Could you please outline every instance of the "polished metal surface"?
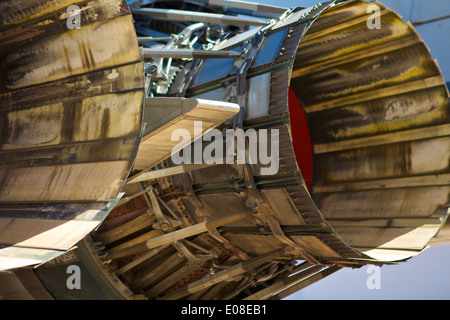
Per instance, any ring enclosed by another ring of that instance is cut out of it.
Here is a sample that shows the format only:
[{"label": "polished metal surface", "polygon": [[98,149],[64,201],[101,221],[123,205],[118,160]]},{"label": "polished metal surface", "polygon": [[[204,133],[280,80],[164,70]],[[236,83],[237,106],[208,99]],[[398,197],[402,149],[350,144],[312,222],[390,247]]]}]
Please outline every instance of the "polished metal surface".
[{"label": "polished metal surface", "polygon": [[[123,91],[111,100],[88,98],[85,109],[126,105],[143,100],[143,128],[134,125],[133,148],[125,143],[112,146],[105,125],[115,113],[94,113],[85,118],[76,114],[63,113],[70,121],[106,129],[98,131],[73,129],[70,136],[80,145],[77,137],[94,140],[113,157],[119,151],[127,165],[119,170],[105,166],[92,167],[103,153],[76,149],[77,157],[85,156],[83,166],[73,180],[64,180],[65,184],[29,190],[3,193],[26,208],[48,199],[61,200],[64,194],[78,201],[101,203],[103,192],[123,192],[122,199],[109,206],[103,223],[83,240],[83,257],[76,263],[98,266],[89,275],[103,270],[108,277],[100,278],[108,297],[155,299],[281,299],[343,268],[404,263],[424,250],[444,225],[449,213],[450,178],[449,94],[438,66],[412,26],[382,4],[362,1],[331,1],[308,8],[287,9],[236,2],[202,0],[185,2],[165,1],[131,2],[136,34],[127,40],[134,46],[120,44],[118,49],[136,53],[138,59],[123,66],[115,66],[105,77],[111,81],[121,69],[134,70]],[[39,124],[39,114],[14,112],[12,104],[7,110],[5,153],[12,152],[25,140],[37,144],[39,150],[61,145],[64,139],[51,140],[44,124],[57,123],[58,116],[48,117]],[[21,85],[30,90],[41,88],[40,77],[60,88],[68,88],[73,82],[61,80],[46,67],[39,76],[35,72],[25,76],[17,71],[5,76],[5,99],[18,92]],[[60,298],[71,294],[59,286],[46,263],[34,271],[49,291],[53,288]],[[27,172],[38,163],[54,166],[62,160],[40,157],[28,162],[20,159],[24,178],[38,180]],[[116,109],[121,125],[113,126],[119,137],[139,110]],[[12,189],[25,185],[7,160],[4,167]],[[71,217],[80,209],[75,205],[52,205],[52,216],[65,214]],[[45,104],[42,114],[52,115],[62,108],[59,94],[44,96],[57,98]],[[31,135],[10,129],[21,124],[22,118],[38,124]],[[89,184],[97,193],[83,189],[76,179],[85,176],[96,180]],[[191,137],[181,146],[171,133],[180,129]],[[112,90],[113,86],[79,88],[82,94]],[[198,155],[211,154],[215,154],[216,163],[196,162]],[[57,60],[68,77],[82,72]],[[369,27],[375,5],[380,27]],[[97,60],[81,54],[89,70]],[[31,71],[49,63],[32,59]],[[4,239],[15,239],[11,229],[5,228]],[[244,133],[243,154],[239,148],[239,136]],[[17,204],[6,203],[5,208],[16,210]],[[182,150],[185,163],[176,163]],[[133,51],[138,42],[144,47],[138,51]],[[35,211],[44,211],[46,205],[39,205]],[[245,18],[232,16],[237,13],[249,15]],[[117,188],[106,188],[115,180]],[[8,54],[3,61],[15,61]],[[250,157],[257,149],[259,158]],[[87,288],[89,297],[96,290]],[[38,48],[34,42],[26,48]],[[83,238],[77,233],[71,240]],[[120,19],[130,19],[125,12]]]},{"label": "polished metal surface", "polygon": [[143,67],[130,14],[124,1],[100,1],[78,4],[83,13],[80,18],[81,29],[70,29],[67,24],[70,1],[5,1],[1,2],[0,49],[1,60],[0,119],[0,270],[44,263],[69,250],[102,222],[114,205],[132,166],[139,145],[143,108]]}]

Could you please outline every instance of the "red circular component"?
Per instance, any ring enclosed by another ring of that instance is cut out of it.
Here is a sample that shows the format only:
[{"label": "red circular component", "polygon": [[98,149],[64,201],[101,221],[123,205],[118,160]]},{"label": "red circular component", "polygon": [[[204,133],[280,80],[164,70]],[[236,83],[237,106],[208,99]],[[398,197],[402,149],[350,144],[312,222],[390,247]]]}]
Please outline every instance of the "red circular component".
[{"label": "red circular component", "polygon": [[310,134],[305,114],[296,95],[293,90],[289,87],[288,102],[289,100],[289,112],[293,147],[297,164],[301,172],[307,188],[309,189],[311,184],[313,169],[313,152]]}]

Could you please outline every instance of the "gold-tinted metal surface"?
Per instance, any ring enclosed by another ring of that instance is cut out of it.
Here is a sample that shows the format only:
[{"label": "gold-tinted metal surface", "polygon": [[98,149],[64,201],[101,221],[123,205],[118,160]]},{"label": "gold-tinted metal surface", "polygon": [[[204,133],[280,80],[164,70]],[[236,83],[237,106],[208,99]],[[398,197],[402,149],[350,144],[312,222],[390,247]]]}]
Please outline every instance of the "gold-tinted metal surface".
[{"label": "gold-tinted metal surface", "polygon": [[[438,67],[431,57],[426,46],[409,23],[405,23],[394,13],[380,3],[374,2],[380,10],[380,28],[368,29],[368,19],[373,12],[367,9],[374,3],[351,2],[335,8],[319,17],[300,42],[292,75],[291,83],[307,115],[315,152],[312,197],[325,218],[343,239],[354,248],[376,259],[388,261],[402,260],[421,252],[440,229],[448,214],[447,209],[450,194],[448,129],[450,114],[448,91]],[[425,218],[408,225],[407,220]],[[388,223],[372,224],[386,218]]]},{"label": "gold-tinted metal surface", "polygon": [[[143,108],[143,69],[132,19],[125,1],[3,1],[0,5],[0,58],[1,63],[0,90],[0,222],[0,270],[45,262],[69,249],[100,224],[112,207],[133,165],[140,139]],[[70,24],[69,19],[79,19],[79,29]],[[70,5],[81,10],[74,17]]]},{"label": "gold-tinted metal surface", "polygon": [[[144,116],[147,127],[137,158],[132,177],[123,189],[125,196],[112,210],[104,223],[90,235],[97,245],[92,250],[106,259],[102,262],[104,269],[116,270],[116,274],[133,292],[151,299],[216,299],[284,297],[344,267],[359,267],[366,264],[382,265],[407,260],[423,251],[447,218],[450,189],[449,170],[449,116],[448,93],[437,65],[431,58],[427,48],[411,26],[381,4],[358,1],[332,1],[307,9],[290,11],[268,28],[233,34],[218,47],[241,52],[240,56],[219,61],[202,56],[201,61],[164,61],[179,69],[173,79],[157,78],[155,68],[145,68],[151,83],[148,91],[162,96],[169,80],[168,94],[175,103],[175,108],[162,97],[147,99],[154,106]],[[109,165],[127,164],[127,156],[133,149],[125,123],[135,123],[136,119],[119,106],[136,94],[133,81],[124,81],[127,94],[116,95],[108,81],[117,78],[122,70],[137,63],[98,70],[99,85],[93,85],[81,75],[74,76],[89,89],[80,90],[88,106],[81,103],[73,114],[56,97],[30,112],[27,108],[7,109],[5,128],[21,128],[26,118],[38,124],[28,134],[18,130],[3,143],[3,150],[17,165],[4,173],[14,172],[16,189],[8,195],[15,201],[76,196],[79,202],[112,198],[114,187],[99,190],[99,184],[91,184],[95,191],[79,190],[84,185],[71,177],[109,176],[115,169]],[[173,142],[169,142],[171,131],[177,128],[192,129],[194,120],[207,121],[208,127],[256,129],[260,134],[263,129],[279,129],[279,172],[268,176],[261,174],[262,164],[228,164],[175,168],[169,157]],[[294,129],[290,119],[289,86],[295,92],[306,114],[314,152],[312,188],[306,186],[293,149]],[[57,249],[63,250],[70,238],[63,238],[52,231],[33,234],[16,234],[17,226],[28,223],[26,213],[30,206],[8,203],[10,209],[21,213],[20,217],[7,217],[0,241],[30,246],[46,244],[47,237],[61,239]],[[51,224],[68,229],[96,214],[94,210],[79,216],[77,204],[54,204],[44,223],[34,225],[36,230]],[[215,115],[207,108],[199,110],[181,102],[205,100],[238,101],[245,112],[242,122],[224,121],[234,113]],[[38,84],[36,74],[25,75],[17,72],[6,78],[11,89],[21,83],[36,84],[25,89],[50,88],[48,83]],[[45,68],[41,71],[47,78],[77,70],[76,64],[69,67],[59,61],[54,63],[55,73]],[[375,4],[380,10],[380,28],[370,29],[367,24],[372,15],[369,6]],[[54,185],[55,189],[26,190],[25,177],[38,183]],[[109,122],[111,117],[121,113],[123,117],[117,126],[102,126],[91,131],[91,124]],[[182,25],[158,21],[158,31],[171,33]],[[84,124],[64,130],[60,118],[66,116]],[[55,177],[43,169],[37,178],[28,169],[53,167],[59,170]],[[69,98],[73,81],[56,80]],[[34,143],[41,152],[39,158],[20,146]],[[49,160],[44,153],[51,148],[64,153]],[[141,31],[154,26],[136,16]],[[94,60],[87,50],[83,59],[88,69]],[[60,226],[58,216],[77,216]],[[185,10],[202,10],[194,1],[186,5]],[[113,52],[124,59],[130,55],[117,47]],[[75,152],[83,162],[73,162],[68,152]],[[46,121],[40,119],[46,114],[53,130],[46,130]],[[147,63],[162,62],[148,55],[144,58]],[[234,221],[233,214],[244,212],[246,216]],[[37,90],[29,101],[41,101]],[[77,142],[72,145],[63,145],[68,137]],[[114,179],[103,178],[102,182],[114,185]],[[154,8],[165,7],[164,2],[154,2]],[[96,108],[110,108],[107,116]],[[148,169],[156,169],[156,175],[145,174]],[[78,192],[66,188],[65,180]],[[28,260],[37,258],[23,251]],[[89,170],[77,166],[90,163]],[[296,260],[306,261],[295,267]],[[213,224],[223,220],[228,224]],[[44,96],[51,96],[51,89]]]},{"label": "gold-tinted metal surface", "polygon": [[[200,99],[168,98],[148,98],[146,102],[146,108],[145,113],[147,122],[146,123],[149,128],[143,138],[136,159],[135,170],[145,171],[152,168],[156,165],[167,159],[173,154],[177,152],[202,136],[209,130],[214,128],[235,115],[239,112],[239,105],[225,102]],[[192,138],[185,144],[177,140],[179,137],[172,134],[177,131],[186,130]],[[194,121],[201,124],[202,128],[195,130]]]}]

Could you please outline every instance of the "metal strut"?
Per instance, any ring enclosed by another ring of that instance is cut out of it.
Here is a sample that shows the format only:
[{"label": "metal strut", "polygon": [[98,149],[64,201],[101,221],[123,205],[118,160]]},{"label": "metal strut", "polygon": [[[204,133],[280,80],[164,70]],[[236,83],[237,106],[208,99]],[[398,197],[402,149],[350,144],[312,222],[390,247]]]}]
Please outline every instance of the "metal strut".
[{"label": "metal strut", "polygon": [[266,20],[255,18],[245,18],[229,15],[210,13],[171,9],[149,8],[131,8],[131,12],[134,14],[146,15],[156,20],[176,21],[185,22],[193,22],[193,21],[209,23],[234,25],[241,26],[262,26],[267,24]]},{"label": "metal strut", "polygon": [[[206,221],[207,219],[207,214],[206,210],[201,202],[196,195],[193,189],[192,182],[191,178],[189,173],[183,173],[183,185],[184,191],[188,198],[191,203],[195,208],[197,216]],[[209,228],[207,231],[211,237],[220,242],[225,246],[225,248],[233,252],[237,256],[244,260],[249,260],[250,258],[244,251],[234,245],[220,234],[215,228]]]},{"label": "metal strut", "polygon": [[227,282],[232,281],[237,277],[244,273],[257,267],[266,262],[271,260],[284,253],[284,249],[278,249],[253,258],[247,261],[242,262],[222,271],[216,273],[212,275],[210,274],[206,275],[200,279],[161,298],[164,300],[170,300],[179,299],[209,287],[215,284],[225,281]]},{"label": "metal strut", "polygon": [[250,211],[213,219],[196,224],[188,227],[171,232],[149,240],[146,242],[146,246],[150,249],[156,248],[160,246],[167,245],[179,240],[180,240],[209,231],[210,229],[214,229],[221,226],[243,219],[251,215]]},{"label": "metal strut", "polygon": [[253,172],[250,165],[246,164],[244,167],[244,175],[246,184],[249,191],[252,197],[255,201],[258,209],[263,216],[266,220],[274,236],[281,241],[296,250],[300,251],[300,253],[304,259],[312,264],[317,265],[321,263],[305,250],[284,234],[279,223],[276,218],[272,213],[271,207],[266,201],[263,196],[257,188],[255,184],[254,179]]}]

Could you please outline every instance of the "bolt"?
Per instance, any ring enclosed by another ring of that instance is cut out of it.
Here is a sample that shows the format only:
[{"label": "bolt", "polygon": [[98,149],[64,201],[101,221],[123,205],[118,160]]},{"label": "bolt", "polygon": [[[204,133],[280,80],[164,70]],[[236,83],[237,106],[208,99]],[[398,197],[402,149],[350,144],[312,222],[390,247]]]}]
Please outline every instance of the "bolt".
[{"label": "bolt", "polygon": [[170,229],[170,225],[168,223],[164,222],[160,224],[160,226],[162,230],[166,231]]},{"label": "bolt", "polygon": [[149,67],[148,65],[146,72],[152,74],[156,73],[158,69],[156,65],[150,65]]}]

